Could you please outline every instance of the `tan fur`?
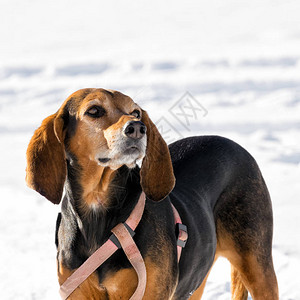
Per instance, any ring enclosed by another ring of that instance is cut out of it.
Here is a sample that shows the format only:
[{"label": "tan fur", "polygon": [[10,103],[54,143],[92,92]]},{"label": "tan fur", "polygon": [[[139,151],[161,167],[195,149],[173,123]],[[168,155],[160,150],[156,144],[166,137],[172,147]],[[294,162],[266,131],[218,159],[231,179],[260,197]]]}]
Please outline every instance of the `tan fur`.
[{"label": "tan fur", "polygon": [[[99,282],[98,277],[96,273],[93,273],[67,298],[70,300],[87,300],[100,299],[104,300],[109,299],[108,296],[106,289],[102,286],[99,285]],[[59,283],[60,285],[65,282],[65,281],[75,270],[70,271],[60,263],[58,265],[58,277]]]},{"label": "tan fur", "polygon": [[232,300],[247,300],[248,298],[248,292],[243,283],[243,281],[239,272],[232,264],[231,266],[231,286]]},{"label": "tan fur", "polygon": [[[63,190],[64,183],[66,176],[66,167],[64,149],[62,145],[57,138],[54,128],[54,121],[57,115],[53,114],[44,120],[39,128],[35,132],[29,144],[27,151],[26,181],[29,187],[34,189],[54,203],[58,204],[60,202]],[[57,132],[62,128],[58,128],[61,124],[57,123]]]},{"label": "tan fur", "polygon": [[239,253],[232,239],[225,231],[221,229],[218,223],[218,231],[223,233],[218,235],[218,242],[214,262],[210,270],[199,287],[190,298],[190,300],[201,300],[207,280],[213,265],[220,256],[227,258],[231,264],[231,300],[246,300],[248,297],[248,290],[255,300],[279,300],[277,282],[276,277],[272,266],[268,269],[263,269],[254,255],[248,255],[243,253]]},{"label": "tan fur", "polygon": [[[63,126],[64,109],[68,106],[69,112],[77,121],[77,126],[75,134],[69,142],[70,151],[75,155],[83,168],[82,182],[84,198],[87,207],[100,204],[108,207],[109,184],[115,175],[115,170],[122,166],[109,163],[105,167],[98,164],[96,157],[98,153],[110,150],[115,142],[116,135],[121,135],[123,126],[130,120],[138,120],[129,113],[136,109],[142,112],[142,120],[147,128],[147,146],[146,156],[143,161],[141,172],[141,184],[148,197],[154,200],[160,200],[166,197],[173,188],[175,183],[169,151],[166,144],[145,111],[141,111],[138,105],[133,102],[131,98],[115,91],[108,92],[101,89],[84,89],[73,93],[63,104],[57,113],[44,120],[41,127],[37,129],[29,145],[27,153],[27,173],[26,180],[28,185],[39,192],[52,202],[58,204],[60,201],[66,176],[66,169],[64,144],[65,132]],[[103,117],[95,119],[87,117],[84,112],[94,105],[101,105],[107,112]]]},{"label": "tan fur", "polygon": [[272,260],[271,263],[268,267],[263,267],[257,260],[257,256],[250,252],[240,253],[230,235],[225,232],[218,223],[218,231],[223,233],[218,235],[218,243],[219,255],[227,258],[230,262],[233,268],[232,279],[232,299],[237,300],[241,300],[245,299],[247,289],[251,294],[254,300],[274,300],[279,299],[277,281],[273,267]]},{"label": "tan fur", "polygon": [[[115,273],[108,275],[102,283],[106,288],[109,295],[109,299],[117,299],[128,300],[134,292],[137,286],[137,276],[135,270],[131,268],[127,269],[122,269]],[[145,262],[147,273],[147,283],[145,293],[143,299],[146,300],[160,299],[164,299],[168,300],[173,298],[174,288],[172,292],[167,291],[166,287],[164,283],[168,276],[168,274],[161,274],[161,268],[156,265],[152,263],[150,258],[146,258]],[[172,285],[175,287],[175,284]]]},{"label": "tan fur", "polygon": [[168,146],[159,133],[156,127],[150,119],[147,113],[143,110],[142,121],[147,127],[147,151],[146,156],[144,159],[141,171],[141,184],[145,192],[149,198],[156,201],[164,199],[172,190],[175,184],[175,178],[173,174],[173,169],[171,159],[169,153]]},{"label": "tan fur", "polygon": [[[127,268],[107,275],[101,285],[99,285],[99,280],[96,272],[91,275],[72,293],[68,299],[72,300],[97,299],[103,300],[108,299],[112,300],[116,299],[127,300],[132,296],[137,286],[137,276],[135,270],[132,268]],[[166,281],[167,273],[162,276],[160,268],[151,262],[151,258],[146,258],[145,262],[147,273],[147,283],[145,293],[143,299],[147,300],[160,299],[172,299],[174,291],[169,294],[165,294],[166,292],[165,286],[161,284],[157,284],[157,278],[163,281]],[[58,265],[58,275],[59,283],[62,284],[75,270],[70,271],[60,263]]]}]

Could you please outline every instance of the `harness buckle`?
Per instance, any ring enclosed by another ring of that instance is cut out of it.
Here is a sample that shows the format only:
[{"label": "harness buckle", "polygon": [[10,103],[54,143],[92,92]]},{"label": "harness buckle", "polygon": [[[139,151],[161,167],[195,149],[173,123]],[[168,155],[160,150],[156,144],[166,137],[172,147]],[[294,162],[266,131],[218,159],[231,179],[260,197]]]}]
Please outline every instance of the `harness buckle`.
[{"label": "harness buckle", "polygon": [[188,237],[187,226],[183,224],[179,223],[176,223],[177,242],[177,246],[184,248],[188,239]]}]

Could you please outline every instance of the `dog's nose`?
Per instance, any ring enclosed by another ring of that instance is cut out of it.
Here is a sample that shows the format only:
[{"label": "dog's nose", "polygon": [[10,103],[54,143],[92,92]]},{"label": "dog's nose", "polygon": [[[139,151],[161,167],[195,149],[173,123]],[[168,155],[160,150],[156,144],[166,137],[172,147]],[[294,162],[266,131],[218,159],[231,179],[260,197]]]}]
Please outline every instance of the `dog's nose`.
[{"label": "dog's nose", "polygon": [[128,137],[135,139],[140,139],[145,135],[146,131],[146,126],[140,121],[130,121],[127,125],[124,130],[125,135]]}]

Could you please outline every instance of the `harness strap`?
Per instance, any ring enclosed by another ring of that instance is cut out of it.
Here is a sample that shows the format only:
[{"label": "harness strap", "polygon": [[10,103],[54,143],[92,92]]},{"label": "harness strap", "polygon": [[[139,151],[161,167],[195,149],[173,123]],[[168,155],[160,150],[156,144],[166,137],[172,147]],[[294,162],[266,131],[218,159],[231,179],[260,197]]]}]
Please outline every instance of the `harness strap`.
[{"label": "harness strap", "polygon": [[59,293],[62,299],[67,299],[75,289],[89,277],[94,271],[114,253],[119,248],[109,239],[105,244],[95,251],[92,256],[91,256],[73,273],[67,279],[60,287]]},{"label": "harness strap", "polygon": [[[70,275],[67,279],[60,287],[59,292],[63,300],[67,299],[76,288],[83,282],[102,264],[115,252],[118,250],[118,246],[109,238],[105,243],[90,256],[75,272]],[[142,217],[145,205],[145,194],[146,193],[142,192],[137,204],[129,217],[126,221],[127,225],[134,231],[139,223]]]},{"label": "harness strap", "polygon": [[177,239],[177,259],[179,263],[181,255],[182,250],[185,246],[188,238],[187,226],[183,224],[182,223],[180,216],[177,210],[173,204],[171,204],[173,211],[176,229]]},{"label": "harness strap", "polygon": [[[134,232],[142,217],[145,205],[145,195],[143,191],[133,211],[125,223],[120,223],[111,230],[113,233],[109,239],[86,260],[61,286],[59,291],[62,299],[64,300],[68,298],[76,288],[88,278],[102,264],[115,252],[122,247],[128,259],[134,268],[138,276],[138,285],[136,290],[129,300],[139,300],[143,298],[146,286],[146,269],[145,264],[140,252],[133,239]],[[176,208],[172,205],[178,237],[177,242],[177,257],[179,262],[182,250],[186,243],[188,236],[186,226],[182,224],[180,216]]]},{"label": "harness strap", "polygon": [[146,269],[145,264],[143,258],[132,237],[126,226],[122,223],[114,227],[112,231],[118,239],[128,259],[134,268],[138,276],[138,285],[134,293],[129,300],[139,300],[143,298],[146,286]]}]

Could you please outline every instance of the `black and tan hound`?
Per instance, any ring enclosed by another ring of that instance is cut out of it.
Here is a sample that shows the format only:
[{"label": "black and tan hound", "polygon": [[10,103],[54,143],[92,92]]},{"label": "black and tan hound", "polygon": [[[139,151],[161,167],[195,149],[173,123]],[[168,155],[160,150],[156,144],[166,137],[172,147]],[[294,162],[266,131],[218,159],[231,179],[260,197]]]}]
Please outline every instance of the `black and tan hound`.
[{"label": "black and tan hound", "polygon": [[[112,228],[127,219],[144,190],[147,197],[145,209],[134,238],[144,260],[147,273],[146,289],[143,299],[177,299],[200,299],[210,270],[219,256],[225,257],[231,262],[232,299],[247,299],[248,290],[255,300],[278,299],[277,282],[272,260],[272,237],[273,225],[271,201],[262,175],[253,157],[236,143],[218,136],[203,136],[186,138],[173,143],[168,147],[147,114],[129,97],[119,92],[101,89],[82,89],[71,95],[56,113],[46,118],[31,139],[27,152],[27,173],[26,178],[28,185],[54,203],[59,205],[64,190],[61,212],[58,217],[56,235],[58,275],[59,283],[63,284],[68,277],[110,237]],[[71,294],[70,299],[129,299],[137,287],[137,275],[122,250],[118,250]],[[177,264],[176,236],[171,203],[175,206],[188,229],[189,239]],[[136,163],[142,161],[141,169]]]}]

